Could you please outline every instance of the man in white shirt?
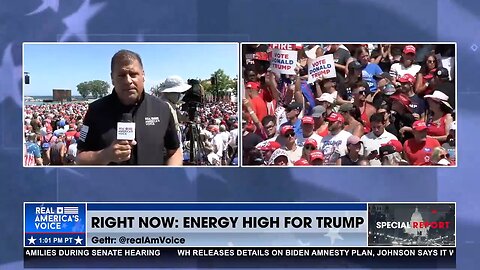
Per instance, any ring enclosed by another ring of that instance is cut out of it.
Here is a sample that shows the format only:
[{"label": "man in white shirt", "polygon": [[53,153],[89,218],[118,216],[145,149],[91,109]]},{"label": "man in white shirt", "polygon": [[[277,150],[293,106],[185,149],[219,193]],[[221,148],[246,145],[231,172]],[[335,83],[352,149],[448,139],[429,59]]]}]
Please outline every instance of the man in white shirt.
[{"label": "man in white shirt", "polygon": [[332,113],[325,119],[329,122],[328,131],[329,129],[329,134],[323,138],[320,145],[320,149],[324,155],[324,165],[335,165],[338,158],[347,154],[347,140],[352,134],[344,130],[344,126],[345,120],[341,114],[337,113]]},{"label": "man in white shirt", "polygon": [[289,160],[293,163],[297,161],[302,157],[302,153],[303,147],[297,145],[296,141],[296,137],[294,129],[294,127],[290,125],[285,125],[281,127],[280,135],[285,138],[285,144],[283,148],[287,153]]},{"label": "man in white shirt", "polygon": [[309,116],[304,116],[301,121],[301,123],[303,134],[303,138],[297,138],[297,144],[302,147],[307,139],[312,139],[316,141],[317,145],[320,145],[322,138],[323,137],[314,132],[314,121],[313,117]]},{"label": "man in white shirt", "polygon": [[68,147],[66,159],[67,159],[67,163],[71,165],[75,164],[75,160],[77,155],[77,144],[75,138],[71,139],[70,144]]},{"label": "man in white shirt", "polygon": [[404,47],[402,57],[400,62],[398,63],[393,64],[390,69],[390,74],[393,78],[397,79],[408,73],[415,77],[416,75],[420,70],[420,65],[414,64],[416,52],[416,48],[412,45],[408,45]]},{"label": "man in white shirt", "polygon": [[223,158],[224,144],[224,142],[222,133],[219,132],[219,127],[217,126],[212,126],[210,131],[214,134],[214,136],[212,142],[214,146],[214,151],[220,158],[221,159]]},{"label": "man in white shirt", "polygon": [[370,122],[372,131],[369,133],[362,136],[361,139],[364,149],[364,154],[370,161],[370,165],[375,166],[380,166],[382,162],[378,159],[379,149],[382,144],[386,144],[392,140],[398,140],[396,136],[392,134],[385,130],[385,121],[383,113],[374,113],[370,118]]}]

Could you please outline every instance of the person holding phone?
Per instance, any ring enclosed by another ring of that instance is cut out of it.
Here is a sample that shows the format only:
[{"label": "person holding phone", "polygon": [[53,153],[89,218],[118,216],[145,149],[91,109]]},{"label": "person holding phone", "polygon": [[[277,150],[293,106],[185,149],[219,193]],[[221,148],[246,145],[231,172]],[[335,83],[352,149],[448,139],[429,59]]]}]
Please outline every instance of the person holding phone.
[{"label": "person holding phone", "polygon": [[380,166],[381,162],[378,156],[378,150],[382,144],[385,144],[392,140],[397,140],[397,137],[385,130],[385,121],[384,114],[380,113],[375,113],[370,117],[370,121],[372,130],[371,132],[360,137],[364,147],[365,156],[370,160],[370,165],[375,166]]}]

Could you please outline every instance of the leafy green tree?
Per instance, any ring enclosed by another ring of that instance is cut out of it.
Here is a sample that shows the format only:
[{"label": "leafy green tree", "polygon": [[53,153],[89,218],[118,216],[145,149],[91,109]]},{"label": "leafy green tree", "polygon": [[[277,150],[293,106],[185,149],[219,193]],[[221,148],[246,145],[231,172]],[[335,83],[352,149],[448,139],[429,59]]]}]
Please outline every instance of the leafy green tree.
[{"label": "leafy green tree", "polygon": [[88,82],[83,82],[77,85],[77,90],[82,97],[85,98],[90,94],[90,89],[88,85]]},{"label": "leafy green tree", "polygon": [[222,97],[226,96],[228,88],[229,89],[234,89],[235,94],[236,92],[236,84],[235,79],[231,79],[227,74],[226,75],[223,69],[218,69],[218,70],[214,72],[211,76],[216,78],[216,81],[215,79],[216,84],[211,86],[208,90],[212,93],[214,97]]},{"label": "leafy green tree", "polygon": [[95,80],[90,82],[89,81],[91,89],[91,93],[94,97],[95,98],[103,97],[107,95],[109,92],[110,85],[106,82],[101,80]]},{"label": "leafy green tree", "polygon": [[237,76],[231,80],[230,79],[229,86],[228,88],[233,89],[233,93],[236,97],[238,89],[236,88],[238,88],[237,84],[238,80],[238,76]]},{"label": "leafy green tree", "polygon": [[95,80],[91,81],[83,82],[77,85],[77,90],[83,98],[86,98],[90,94],[95,98],[106,96],[109,92],[110,85],[106,82],[101,80]]}]

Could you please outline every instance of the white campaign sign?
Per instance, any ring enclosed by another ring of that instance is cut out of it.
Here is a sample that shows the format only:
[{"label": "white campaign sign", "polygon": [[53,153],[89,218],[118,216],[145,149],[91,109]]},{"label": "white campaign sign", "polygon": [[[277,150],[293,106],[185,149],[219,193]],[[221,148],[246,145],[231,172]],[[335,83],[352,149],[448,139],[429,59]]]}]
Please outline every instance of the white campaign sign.
[{"label": "white campaign sign", "polygon": [[271,64],[270,66],[273,72],[282,74],[295,75],[295,69],[297,62],[297,51],[285,50],[277,49],[273,49],[272,53],[272,57]]},{"label": "white campaign sign", "polygon": [[328,54],[330,55],[326,55],[318,57],[314,60],[308,63],[308,83],[312,83],[319,79],[326,78],[332,78],[336,77],[336,73],[334,60],[332,54]]}]

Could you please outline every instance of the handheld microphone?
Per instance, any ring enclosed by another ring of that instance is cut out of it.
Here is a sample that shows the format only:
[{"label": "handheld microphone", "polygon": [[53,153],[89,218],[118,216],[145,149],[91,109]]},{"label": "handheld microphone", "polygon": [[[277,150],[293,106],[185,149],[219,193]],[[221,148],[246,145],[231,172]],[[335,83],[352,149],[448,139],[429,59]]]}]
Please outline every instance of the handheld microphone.
[{"label": "handheld microphone", "polygon": [[135,139],[135,124],[133,121],[133,117],[131,113],[123,113],[122,116],[121,121],[117,123],[117,140],[128,140],[130,141]]}]

